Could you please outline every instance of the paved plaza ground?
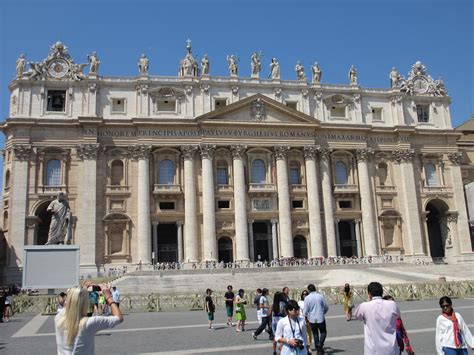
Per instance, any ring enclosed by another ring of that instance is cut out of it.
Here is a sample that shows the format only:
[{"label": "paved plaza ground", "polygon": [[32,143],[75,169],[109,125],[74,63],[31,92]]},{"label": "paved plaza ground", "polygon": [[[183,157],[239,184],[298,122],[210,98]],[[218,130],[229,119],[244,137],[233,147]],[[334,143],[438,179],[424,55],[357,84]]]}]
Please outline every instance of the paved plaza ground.
[{"label": "paved plaza ground", "polygon": [[[255,308],[246,310],[250,321],[245,332],[237,333],[234,327],[225,326],[225,310],[218,310],[216,314],[216,330],[208,331],[206,323],[206,314],[202,311],[167,312],[126,314],[124,322],[114,329],[99,333],[96,337],[96,353],[101,354],[262,354],[271,354],[271,343],[264,332],[257,341],[253,340],[251,334],[256,327]],[[0,323],[0,353],[11,354],[55,354],[55,341],[53,316],[13,316],[11,323]],[[402,313],[402,318],[409,333],[416,354],[434,354],[435,321],[440,312],[437,299],[421,301],[404,301],[398,303]],[[327,318],[328,334],[326,345],[327,353],[363,354],[363,324],[357,321],[346,322],[341,305],[331,305]],[[474,299],[455,299],[453,308],[461,313],[470,328],[474,331]]]}]

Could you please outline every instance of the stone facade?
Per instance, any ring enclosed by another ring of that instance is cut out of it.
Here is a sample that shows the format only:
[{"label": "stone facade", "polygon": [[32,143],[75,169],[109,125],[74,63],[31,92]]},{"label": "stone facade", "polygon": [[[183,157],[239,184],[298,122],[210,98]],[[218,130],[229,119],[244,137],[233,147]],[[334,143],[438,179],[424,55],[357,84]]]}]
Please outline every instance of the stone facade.
[{"label": "stone facade", "polygon": [[8,244],[7,271],[21,266],[23,245],[44,244],[49,222],[45,208],[59,190],[67,193],[73,216],[73,242],[81,247],[81,267],[90,271],[104,264],[144,264],[163,261],[260,260],[282,257],[362,256],[388,253],[416,257],[445,257],[448,261],[463,260],[472,256],[456,133],[450,124],[449,100],[442,82],[432,79],[419,61],[413,65],[406,80],[392,71],[390,88],[379,89],[363,88],[354,81],[337,85],[320,83],[320,75],[309,83],[300,75],[296,80],[260,79],[257,71],[251,78],[240,77],[235,67],[227,78],[199,74],[189,43],[177,77],[153,76],[148,71],[148,58],[141,56],[138,77],[105,77],[98,74],[98,56],[93,52],[89,74],[82,73],[84,65],[75,64],[64,45],[56,43],[45,60],[20,69],[9,87],[11,93],[10,116],[3,122],[2,131],[6,135],[3,196],[3,228]]}]

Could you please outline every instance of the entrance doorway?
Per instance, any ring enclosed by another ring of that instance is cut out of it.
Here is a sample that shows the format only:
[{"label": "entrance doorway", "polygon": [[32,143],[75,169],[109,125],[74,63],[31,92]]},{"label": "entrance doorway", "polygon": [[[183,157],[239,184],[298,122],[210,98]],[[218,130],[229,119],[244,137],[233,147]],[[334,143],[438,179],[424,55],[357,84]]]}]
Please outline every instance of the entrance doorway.
[{"label": "entrance doorway", "polygon": [[431,258],[445,258],[445,238],[443,235],[442,231],[448,232],[446,224],[446,219],[444,216],[449,209],[445,202],[438,200],[432,200],[426,205],[427,217],[427,227],[430,251]]},{"label": "entrance doorway", "polygon": [[225,263],[233,262],[233,248],[232,241],[229,237],[223,236],[225,237],[221,237],[218,241],[218,261],[222,261]]},{"label": "entrance doorway", "polygon": [[[160,223],[157,227],[157,257],[156,262],[177,262],[178,260],[177,228],[175,223]],[[153,251],[155,248],[153,245]]]},{"label": "entrance doorway", "polygon": [[338,230],[340,250],[340,255],[347,257],[358,256],[357,251],[357,243],[355,231],[355,225],[353,221],[344,221],[338,221]]},{"label": "entrance doorway", "polygon": [[307,242],[305,237],[301,235],[298,235],[294,237],[293,242],[294,254],[295,258],[306,258],[308,257],[307,246]]},{"label": "entrance doorway", "polygon": [[270,261],[272,258],[272,238],[270,230],[269,222],[254,222],[253,225],[254,247],[254,261]]},{"label": "entrance doorway", "polygon": [[36,214],[40,220],[40,222],[36,228],[36,236],[34,242],[35,245],[45,245],[48,240],[49,228],[50,228],[51,218],[52,217],[51,213],[47,211],[47,208],[52,201],[46,201],[37,208]]}]

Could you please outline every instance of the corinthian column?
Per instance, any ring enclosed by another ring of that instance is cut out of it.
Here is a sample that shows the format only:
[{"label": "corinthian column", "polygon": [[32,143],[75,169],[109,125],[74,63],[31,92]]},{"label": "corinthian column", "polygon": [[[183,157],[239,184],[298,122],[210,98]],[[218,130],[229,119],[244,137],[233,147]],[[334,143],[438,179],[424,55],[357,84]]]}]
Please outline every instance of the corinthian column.
[{"label": "corinthian column", "polygon": [[368,161],[373,153],[372,149],[359,149],[356,153],[358,168],[359,185],[361,205],[362,219],[364,243],[365,251],[366,255],[377,255],[378,253],[377,240],[375,226],[375,213],[374,209],[372,185],[369,174]]},{"label": "corinthian column", "polygon": [[233,155],[234,191],[234,204],[235,226],[236,252],[236,261],[249,261],[249,247],[247,221],[246,198],[245,184],[244,167],[243,155],[245,154],[246,146],[238,145],[232,145],[231,150]]},{"label": "corinthian column", "polygon": [[304,149],[305,164],[307,180],[307,186],[308,208],[311,248],[309,257],[324,256],[324,246],[321,225],[320,203],[319,196],[319,182],[317,168],[317,148],[314,146],[305,146]]},{"label": "corinthian column", "polygon": [[281,257],[292,257],[294,256],[292,235],[290,202],[289,189],[288,172],[287,167],[286,155],[290,148],[287,146],[275,146],[274,151],[276,160],[277,176],[279,217],[281,252]]},{"label": "corinthian column", "polygon": [[31,150],[31,145],[26,145],[14,144],[13,147],[14,158],[13,163],[13,172],[11,182],[11,213],[9,216],[10,223],[9,232],[10,247],[8,255],[8,265],[12,267],[18,267],[22,266],[23,248],[25,244],[26,232],[27,194],[28,184],[28,169]]},{"label": "corinthian column", "polygon": [[329,149],[320,149],[321,160],[320,163],[322,187],[325,222],[326,236],[327,252],[328,256],[337,256],[337,248],[334,221],[334,203],[333,199],[330,162],[330,155],[332,151]]},{"label": "corinthian column", "polygon": [[194,170],[194,155],[197,149],[197,146],[186,145],[181,147],[184,160],[184,185],[185,201],[184,242],[184,262],[198,262],[197,236],[197,222],[196,199],[196,192]]},{"label": "corinthian column", "polygon": [[151,149],[151,145],[135,145],[129,147],[130,152],[133,159],[138,161],[138,195],[137,218],[137,230],[138,252],[138,261],[144,264],[151,264],[151,251],[150,218],[150,191],[149,168],[149,157]]},{"label": "corinthian column", "polygon": [[203,260],[216,261],[217,257],[216,230],[215,223],[215,209],[214,186],[213,161],[213,154],[216,146],[214,145],[205,144],[200,146],[201,157],[202,161],[202,182],[203,220]]}]

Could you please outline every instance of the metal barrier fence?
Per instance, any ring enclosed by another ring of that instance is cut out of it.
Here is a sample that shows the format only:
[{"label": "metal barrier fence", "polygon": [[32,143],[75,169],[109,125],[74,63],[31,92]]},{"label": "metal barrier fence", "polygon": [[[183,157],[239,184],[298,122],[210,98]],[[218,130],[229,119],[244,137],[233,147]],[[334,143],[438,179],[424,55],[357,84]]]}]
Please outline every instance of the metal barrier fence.
[{"label": "metal barrier fence", "polygon": [[[150,294],[130,294],[122,295],[120,307],[125,312],[146,312],[182,310],[203,310],[204,295],[196,293],[180,294],[162,294],[152,293]],[[389,294],[397,300],[417,300],[438,298],[445,295],[454,298],[461,298],[474,297],[474,281],[463,281],[459,282],[443,282],[387,285],[384,288],[384,294]],[[31,296],[23,294],[13,297],[12,309],[15,314],[56,314],[57,297],[43,295]],[[326,297],[329,304],[341,304],[343,298],[340,287],[324,287],[317,290]],[[356,304],[367,300],[367,286],[355,286],[352,290]],[[224,308],[224,292],[215,292],[213,297],[218,308]],[[252,307],[256,291],[246,292],[247,307]],[[290,289],[290,298],[299,301],[302,289]]]}]

